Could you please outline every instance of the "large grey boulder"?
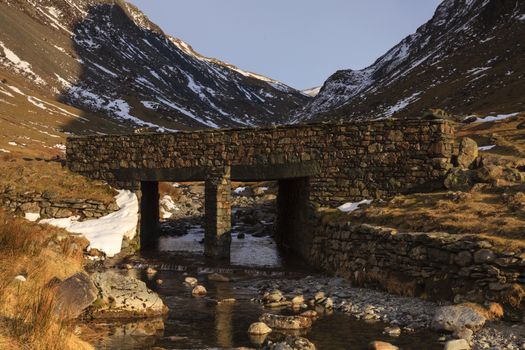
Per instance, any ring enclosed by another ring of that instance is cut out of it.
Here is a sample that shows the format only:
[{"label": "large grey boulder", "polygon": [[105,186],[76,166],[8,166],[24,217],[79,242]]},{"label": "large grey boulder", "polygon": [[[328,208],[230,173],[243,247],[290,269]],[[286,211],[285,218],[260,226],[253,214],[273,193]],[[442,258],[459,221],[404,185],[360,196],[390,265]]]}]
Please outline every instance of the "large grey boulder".
[{"label": "large grey boulder", "polygon": [[83,311],[87,308],[97,299],[98,291],[97,289],[86,273],[78,273],[63,281],[56,283],[54,287],[56,306],[56,312],[63,317],[70,318],[75,318],[81,315]]},{"label": "large grey boulder", "polygon": [[434,330],[439,331],[459,332],[464,329],[469,329],[475,332],[482,328],[486,322],[486,318],[472,308],[461,305],[454,305],[450,306],[446,306],[438,308],[432,321],[431,326]]},{"label": "large grey boulder", "polygon": [[478,146],[476,142],[472,139],[466,137],[461,140],[459,147],[459,152],[457,160],[459,168],[468,169],[474,162],[478,156]]},{"label": "large grey boulder", "polygon": [[119,318],[142,317],[153,317],[163,315],[168,312],[168,309],[158,294],[148,288],[144,282],[130,276],[125,276],[113,271],[108,271],[95,273],[90,277],[98,290],[98,298],[92,307],[93,311],[93,316],[97,318]]}]

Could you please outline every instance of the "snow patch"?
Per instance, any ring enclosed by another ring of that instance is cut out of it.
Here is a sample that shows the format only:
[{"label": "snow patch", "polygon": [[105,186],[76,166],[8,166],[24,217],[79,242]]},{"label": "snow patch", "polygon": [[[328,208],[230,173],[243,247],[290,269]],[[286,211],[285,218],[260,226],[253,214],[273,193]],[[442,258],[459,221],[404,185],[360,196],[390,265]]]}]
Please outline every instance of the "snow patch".
[{"label": "snow patch", "polygon": [[389,117],[398,112],[404,109],[409,105],[415,101],[417,100],[417,98],[421,93],[422,92],[417,92],[412,95],[402,100],[398,101],[395,105],[388,108],[384,113],[385,117]]},{"label": "snow patch", "polygon": [[506,114],[494,115],[495,116],[478,117],[476,120],[476,122],[489,122],[502,120],[510,118],[518,115],[522,113],[523,112],[515,112],[517,113]]},{"label": "snow patch", "polygon": [[481,151],[487,151],[492,149],[497,146],[495,145],[490,145],[486,146],[482,146],[478,147],[478,150]]},{"label": "snow patch", "polygon": [[36,83],[41,84],[45,84],[44,80],[39,77],[31,68],[31,64],[23,60],[11,50],[6,47],[2,41],[0,41],[0,47],[3,49],[5,57],[10,64],[17,72],[21,72],[26,73],[33,77]]},{"label": "snow patch", "polygon": [[120,190],[115,198],[120,209],[115,212],[98,219],[79,222],[79,216],[62,219],[50,219],[42,220],[38,223],[47,224],[66,229],[70,233],[80,234],[90,241],[90,248],[98,249],[106,253],[107,257],[112,257],[120,252],[122,241],[124,237],[131,239],[135,237],[137,228],[139,204],[136,196],[133,192],[125,190]]},{"label": "snow patch", "polygon": [[349,202],[345,203],[337,208],[339,210],[342,212],[346,212],[347,213],[352,212],[356,210],[362,205],[368,205],[372,203],[372,200],[363,200],[359,202]]}]

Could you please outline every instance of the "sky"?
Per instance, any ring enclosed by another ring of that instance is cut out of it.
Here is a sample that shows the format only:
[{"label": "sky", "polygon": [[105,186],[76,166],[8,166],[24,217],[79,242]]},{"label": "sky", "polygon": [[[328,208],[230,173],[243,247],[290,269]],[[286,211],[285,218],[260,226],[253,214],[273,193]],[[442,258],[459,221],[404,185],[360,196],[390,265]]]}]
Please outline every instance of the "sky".
[{"label": "sky", "polygon": [[283,82],[295,88],[303,89],[322,85],[325,80],[339,69],[359,69],[367,67],[392,47],[431,18],[441,0],[128,0],[139,8],[168,34],[183,40],[203,55],[216,58],[235,65],[242,69],[258,73]]}]

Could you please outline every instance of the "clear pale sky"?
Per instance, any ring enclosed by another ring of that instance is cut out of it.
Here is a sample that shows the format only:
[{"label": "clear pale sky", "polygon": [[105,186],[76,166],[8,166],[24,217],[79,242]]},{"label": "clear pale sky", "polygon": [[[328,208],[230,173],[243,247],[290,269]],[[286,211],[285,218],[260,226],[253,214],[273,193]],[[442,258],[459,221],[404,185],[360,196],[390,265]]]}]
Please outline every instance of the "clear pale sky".
[{"label": "clear pale sky", "polygon": [[440,0],[128,0],[139,8],[168,34],[182,39],[202,54],[220,59],[246,70],[252,71],[281,81],[295,88],[302,89],[321,85],[332,74],[339,69],[360,69],[372,64],[376,59],[431,18]]}]

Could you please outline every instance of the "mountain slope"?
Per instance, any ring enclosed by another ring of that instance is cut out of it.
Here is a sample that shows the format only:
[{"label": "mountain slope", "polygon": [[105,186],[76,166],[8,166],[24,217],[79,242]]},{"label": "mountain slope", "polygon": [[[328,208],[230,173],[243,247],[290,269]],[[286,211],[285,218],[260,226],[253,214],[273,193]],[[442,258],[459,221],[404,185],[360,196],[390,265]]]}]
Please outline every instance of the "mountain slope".
[{"label": "mountain slope", "polygon": [[370,66],[362,70],[339,70],[326,81],[317,97],[295,116],[295,121],[337,119],[353,119],[421,115],[422,111],[431,108],[441,108],[457,114],[524,111],[525,107],[523,96],[525,89],[525,0],[445,0],[440,4],[431,20],[386,53]]},{"label": "mountain slope", "polygon": [[134,6],[119,0],[0,0],[0,75],[7,83],[0,84],[0,111],[9,109],[25,115],[29,107],[41,116],[73,106],[77,111],[73,113],[85,119],[75,118],[65,130],[75,132],[126,132],[142,125],[168,130],[272,124],[283,122],[292,110],[305,104],[309,97],[281,83],[252,73],[245,72],[229,64],[197,54],[189,45],[164,33]]}]

